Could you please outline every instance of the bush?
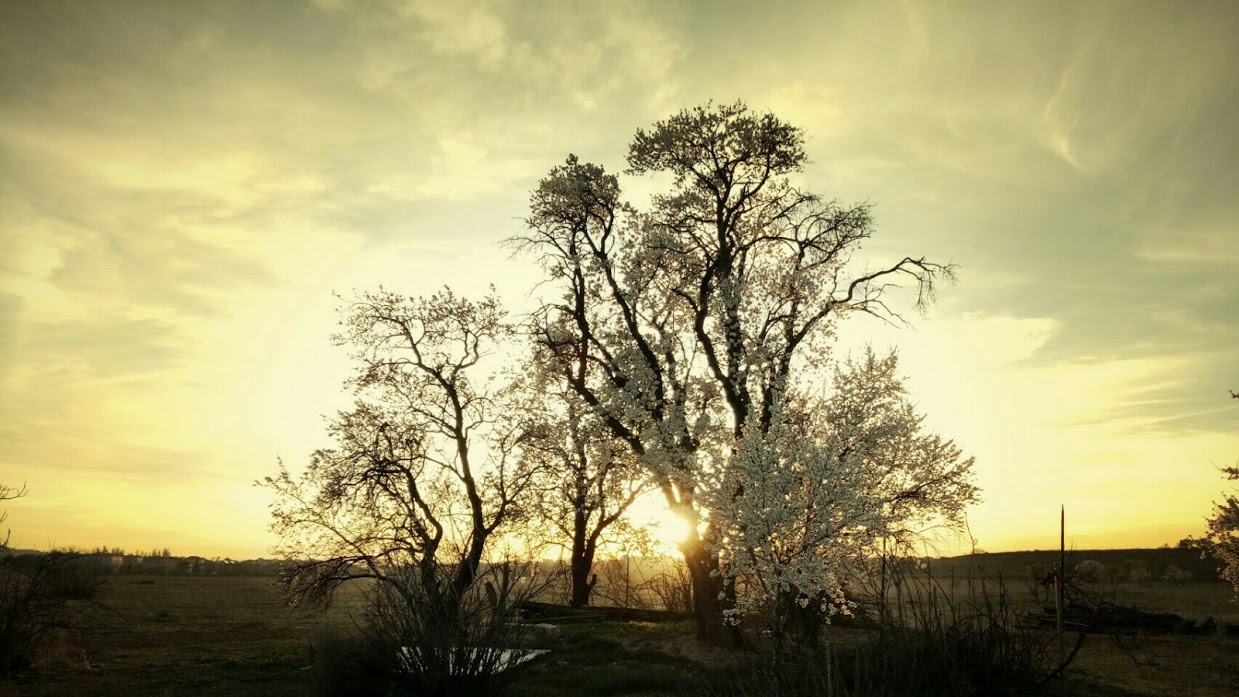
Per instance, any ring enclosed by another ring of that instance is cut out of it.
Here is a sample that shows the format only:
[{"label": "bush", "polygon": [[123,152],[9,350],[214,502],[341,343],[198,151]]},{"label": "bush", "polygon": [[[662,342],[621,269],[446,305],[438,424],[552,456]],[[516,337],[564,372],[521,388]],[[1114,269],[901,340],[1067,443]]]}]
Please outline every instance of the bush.
[{"label": "bush", "polygon": [[649,593],[658,598],[662,610],[688,612],[693,610],[692,591],[692,582],[687,566],[680,560],[672,558],[668,560],[670,567],[664,569],[644,582],[638,589],[643,593]]},{"label": "bush", "polygon": [[517,671],[507,662],[528,649],[517,607],[543,586],[535,576],[537,565],[504,563],[482,569],[477,580],[457,598],[446,581],[455,567],[441,567],[442,577],[432,584],[422,579],[416,569],[394,570],[368,594],[368,606],[360,622],[360,633],[354,636],[324,635],[314,645],[313,693],[324,695],[414,694],[435,697],[506,694]]},{"label": "bush", "polygon": [[12,555],[0,552],[0,674],[8,674],[33,668],[57,641],[68,635],[78,634],[95,624],[91,616],[93,610],[99,607],[96,601],[106,584],[106,576],[80,554],[69,552],[51,552],[43,554]]}]

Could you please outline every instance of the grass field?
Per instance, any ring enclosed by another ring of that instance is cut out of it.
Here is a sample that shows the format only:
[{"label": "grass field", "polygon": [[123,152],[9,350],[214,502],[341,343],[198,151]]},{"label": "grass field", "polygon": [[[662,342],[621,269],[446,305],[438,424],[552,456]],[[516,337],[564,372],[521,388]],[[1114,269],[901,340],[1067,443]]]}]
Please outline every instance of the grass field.
[{"label": "grass field", "polygon": [[[105,601],[123,620],[111,629],[57,649],[40,671],[0,685],[0,695],[302,695],[311,691],[310,648],[315,638],[352,629],[351,613],[360,611],[360,596],[347,594],[329,611],[286,608],[264,577],[115,576]],[[691,623],[613,623],[562,627],[559,635],[544,641],[552,654],[526,667],[517,694],[527,696],[703,694],[705,683],[717,684],[713,694],[726,694],[727,674],[744,670],[745,655],[701,648],[694,640]],[[1130,653],[1119,648],[1107,637],[1088,638],[1071,672],[1074,695],[1174,695],[1208,697],[1239,694],[1239,640],[1220,636],[1188,637],[1151,637],[1138,641]],[[1228,622],[1239,622],[1239,605],[1230,602],[1227,585],[1198,576],[1192,583],[1117,584],[1121,592],[1152,608],[1191,616],[1210,615]],[[1051,553],[996,554],[936,562],[935,575],[962,581],[969,575],[1020,577],[1026,567]],[[1135,550],[1116,552],[1108,563],[1107,552],[1076,553],[1076,559],[1092,558],[1113,565],[1140,555]],[[830,641],[849,642],[864,637],[860,630],[830,629]],[[1148,550],[1149,563],[1165,566],[1178,550]]]},{"label": "grass field", "polygon": [[[1198,551],[1184,549],[1135,549],[1121,550],[1076,551],[1068,553],[1068,568],[1087,560],[1099,562],[1105,569],[1088,588],[1115,603],[1154,611],[1175,613],[1191,619],[1210,617],[1221,623],[1239,625],[1239,602],[1233,602],[1234,594],[1230,585],[1218,578],[1216,562],[1211,559],[1202,559]],[[1058,558],[1058,551],[1027,551],[1021,552],[969,555],[931,562],[930,570],[938,581],[951,586],[957,595],[964,593],[968,584],[980,580],[991,586],[1000,577],[1016,599],[1031,598],[1028,589],[1033,576],[1044,574]],[[1191,581],[1178,583],[1162,580],[1165,570],[1172,566],[1191,574]],[[1142,583],[1131,580],[1133,567],[1141,567],[1148,571],[1150,578]]]}]

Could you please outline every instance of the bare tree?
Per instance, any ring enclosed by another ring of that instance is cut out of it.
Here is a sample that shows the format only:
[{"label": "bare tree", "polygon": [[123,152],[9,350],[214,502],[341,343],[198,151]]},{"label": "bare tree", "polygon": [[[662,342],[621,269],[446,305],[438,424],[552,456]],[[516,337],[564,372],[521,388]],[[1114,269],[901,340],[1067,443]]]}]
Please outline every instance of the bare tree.
[{"label": "bare tree", "polygon": [[[901,278],[917,287],[917,305],[931,301],[936,281],[952,277],[953,267],[910,256],[878,269],[854,269],[850,258],[873,231],[869,205],[842,206],[794,187],[788,177],[803,168],[803,133],[770,114],[753,114],[742,104],[688,109],[637,133],[628,152],[629,174],[668,173],[675,179],[671,191],[654,197],[650,210],[641,213],[622,202],[618,179],[597,165],[582,163],[574,156],[552,171],[532,194],[526,233],[512,241],[518,249],[537,254],[562,294],[538,312],[535,341],[557,360],[557,372],[616,438],[627,444],[651,475],[672,510],[685,519],[691,535],[682,548],[692,579],[699,636],[726,644],[738,638],[723,624],[724,612],[734,607],[734,590],[720,571],[718,548],[723,541],[702,498],[703,488],[721,480],[738,443],[750,430],[769,431],[790,385],[819,376],[837,318],[861,311],[895,323],[902,318],[887,305],[888,292]],[[743,494],[741,481],[731,496]]]},{"label": "bare tree", "polygon": [[558,539],[567,541],[571,582],[570,604],[575,607],[588,605],[598,578],[592,571],[594,560],[607,533],[630,533],[623,516],[642,493],[649,490],[648,481],[629,448],[588,413],[588,407],[560,381],[548,376],[536,365],[530,367],[533,378],[529,391],[528,413],[539,423],[525,448],[526,455],[535,459],[542,472],[543,495],[540,499],[540,517],[559,533]]},{"label": "bare tree", "polygon": [[525,433],[498,375],[481,372],[514,334],[496,297],[472,303],[445,290],[429,298],[409,299],[385,291],[363,294],[346,308],[335,343],[352,348],[359,369],[347,383],[356,396],[356,406],[335,416],[328,428],[337,446],[315,452],[304,475],[297,479],[281,464],[279,473],[263,482],[277,494],[272,527],[282,540],[281,553],[290,563],[279,576],[290,601],[327,601],[341,584],[360,579],[374,579],[387,597],[400,597],[412,607],[432,606],[452,615],[477,579],[491,540],[527,513],[522,505],[535,471],[519,454]]},{"label": "bare tree", "polygon": [[[0,502],[16,499],[25,496],[27,492],[25,485],[18,487],[4,484],[0,484]],[[10,531],[6,530],[4,541],[0,543],[0,550],[6,549],[10,539]],[[8,515],[7,511],[0,511],[0,524],[7,520]]]}]

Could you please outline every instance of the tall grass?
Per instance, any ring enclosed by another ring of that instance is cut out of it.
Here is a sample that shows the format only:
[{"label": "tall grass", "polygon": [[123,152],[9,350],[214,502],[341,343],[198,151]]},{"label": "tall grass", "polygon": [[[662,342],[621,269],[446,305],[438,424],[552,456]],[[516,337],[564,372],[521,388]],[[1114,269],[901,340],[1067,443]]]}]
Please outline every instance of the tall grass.
[{"label": "tall grass", "polygon": [[1005,695],[1038,694],[1065,668],[1057,658],[1057,634],[1024,624],[1003,579],[991,585],[965,578],[965,594],[954,593],[927,570],[916,569],[912,560],[887,559],[883,560],[881,576],[866,595],[863,582],[852,594],[869,627],[861,630],[843,630],[834,623],[826,626],[819,644],[808,641],[780,641],[789,637],[765,636],[766,655],[743,670],[706,685],[706,694],[761,695],[796,697],[815,695],[857,697]]}]

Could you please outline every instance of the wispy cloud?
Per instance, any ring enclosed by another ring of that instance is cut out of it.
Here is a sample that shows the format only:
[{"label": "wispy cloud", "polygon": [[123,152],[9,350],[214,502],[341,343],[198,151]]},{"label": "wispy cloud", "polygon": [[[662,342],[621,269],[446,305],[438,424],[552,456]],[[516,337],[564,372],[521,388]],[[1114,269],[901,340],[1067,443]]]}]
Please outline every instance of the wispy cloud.
[{"label": "wispy cloud", "polygon": [[[940,358],[920,361],[920,380],[934,386],[942,355],[1003,356],[970,391],[979,424],[1008,390],[1034,390],[1048,404],[1053,390],[1089,385],[1088,407],[1036,432],[1060,444],[1030,457],[1000,446],[1019,419],[961,431],[984,439],[990,486],[1002,486],[1005,468],[1036,468],[1035,458],[1064,457],[1111,472],[1089,441],[1130,436],[1112,447],[1139,461],[1165,441],[1196,457],[1233,444],[1233,412],[1224,398],[1239,358],[1239,283],[1236,279],[1239,93],[1233,7],[1223,2],[1179,6],[1094,2],[1063,8],[1022,5],[955,6],[913,1],[862,5],[776,4],[449,2],[186,4],[151,1],[137,4],[5,3],[0,16],[0,472],[28,472],[62,502],[90,491],[69,485],[59,472],[171,491],[174,478],[209,481],[221,498],[248,501],[234,537],[262,529],[262,506],[247,489],[279,453],[295,460],[320,431],[342,368],[327,344],[336,292],[380,283],[418,294],[445,282],[472,287],[507,283],[517,304],[531,275],[491,246],[517,230],[531,186],[570,151],[619,171],[631,132],[684,106],[743,98],[807,129],[811,162],[802,183],[835,197],[876,202],[880,233],[866,251],[875,256],[920,253],[960,262],[964,276],[935,312],[945,333],[899,334],[911,354],[931,344]],[[169,511],[182,531],[207,524],[205,513]],[[62,541],[76,523],[50,510],[44,522]],[[105,519],[121,506],[104,498],[76,501]],[[624,179],[630,192],[652,186]]]}]

